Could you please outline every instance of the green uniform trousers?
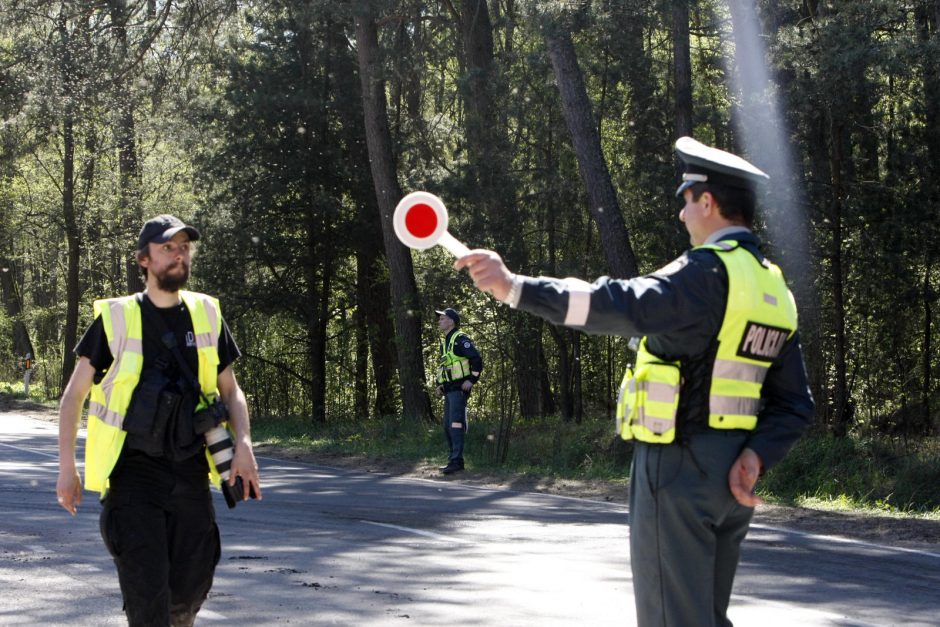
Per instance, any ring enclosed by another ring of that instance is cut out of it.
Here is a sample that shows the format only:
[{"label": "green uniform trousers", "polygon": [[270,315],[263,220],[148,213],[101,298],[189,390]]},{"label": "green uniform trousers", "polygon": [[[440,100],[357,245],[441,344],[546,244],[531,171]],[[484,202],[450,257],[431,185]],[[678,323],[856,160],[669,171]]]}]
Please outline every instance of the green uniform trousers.
[{"label": "green uniform trousers", "polygon": [[730,468],[744,446],[748,434],[744,432],[711,430],[689,436],[688,446],[637,443],[634,451],[630,484],[630,536],[631,566],[639,627],[730,627],[727,611],[741,543],[747,532],[754,509],[739,505],[730,492],[727,481]]}]

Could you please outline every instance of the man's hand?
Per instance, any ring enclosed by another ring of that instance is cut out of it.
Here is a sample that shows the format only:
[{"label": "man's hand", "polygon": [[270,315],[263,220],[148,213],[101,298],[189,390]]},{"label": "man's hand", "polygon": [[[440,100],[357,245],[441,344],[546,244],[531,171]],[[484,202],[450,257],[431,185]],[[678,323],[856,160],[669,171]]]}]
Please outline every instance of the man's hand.
[{"label": "man's hand", "polygon": [[762,462],[758,454],[751,449],[745,448],[736,460],[729,473],[728,479],[730,491],[738,502],[745,507],[754,507],[765,502],[753,492],[760,474]]},{"label": "man's hand", "polygon": [[228,484],[234,487],[237,476],[242,477],[244,493],[243,492],[243,500],[248,500],[253,485],[253,491],[258,501],[262,498],[258,468],[251,445],[241,443],[235,445],[235,452],[232,460]]},{"label": "man's hand", "polygon": [[468,380],[464,380],[466,381],[463,381],[461,387],[462,391],[466,392],[470,392],[473,386],[472,382]]},{"label": "man's hand", "polygon": [[217,380],[220,395],[229,411],[229,423],[235,434],[234,442],[235,450],[230,469],[228,484],[233,487],[238,476],[243,477],[243,498],[248,500],[252,487],[257,499],[262,499],[258,467],[254,456],[250,434],[250,424],[246,399],[238,384],[231,366],[219,373]]},{"label": "man's hand", "polygon": [[458,271],[467,267],[469,275],[478,289],[491,295],[498,300],[502,301],[507,297],[512,286],[513,275],[507,268],[498,254],[488,250],[477,249],[455,261],[454,268]]},{"label": "man's hand", "polygon": [[56,487],[57,499],[60,506],[74,516],[82,499],[82,486],[80,476],[73,464],[70,469],[65,465],[60,470]]}]

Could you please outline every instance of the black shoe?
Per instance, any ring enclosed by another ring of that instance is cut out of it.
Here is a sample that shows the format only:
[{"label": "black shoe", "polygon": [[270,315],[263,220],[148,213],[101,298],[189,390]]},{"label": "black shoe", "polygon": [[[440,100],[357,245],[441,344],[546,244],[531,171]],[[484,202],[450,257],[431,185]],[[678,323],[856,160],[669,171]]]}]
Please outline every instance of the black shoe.
[{"label": "black shoe", "polygon": [[446,475],[446,474],[450,474],[464,470],[464,465],[461,463],[450,463],[441,469],[441,472]]}]

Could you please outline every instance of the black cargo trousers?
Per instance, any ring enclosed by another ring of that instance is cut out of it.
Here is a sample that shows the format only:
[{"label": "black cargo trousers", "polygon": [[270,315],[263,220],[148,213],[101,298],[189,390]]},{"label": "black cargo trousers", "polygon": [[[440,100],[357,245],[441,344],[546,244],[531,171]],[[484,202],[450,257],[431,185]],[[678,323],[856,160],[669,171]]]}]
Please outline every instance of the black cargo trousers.
[{"label": "black cargo trousers", "polygon": [[212,585],[214,571],[220,557],[220,539],[210,493],[207,487],[204,491],[175,491],[158,503],[144,494],[110,491],[104,501],[100,521],[102,538],[116,565],[127,619],[130,627],[176,627],[191,626]]}]

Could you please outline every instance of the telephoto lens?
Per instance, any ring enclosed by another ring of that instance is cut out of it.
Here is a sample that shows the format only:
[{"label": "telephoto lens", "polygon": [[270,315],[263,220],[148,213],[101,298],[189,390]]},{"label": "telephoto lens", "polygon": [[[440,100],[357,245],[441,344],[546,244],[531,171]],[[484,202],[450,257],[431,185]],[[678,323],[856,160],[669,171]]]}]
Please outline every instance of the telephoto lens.
[{"label": "telephoto lens", "polygon": [[234,445],[227,429],[220,425],[204,433],[208,449],[222,480],[222,491],[229,508],[235,508],[236,502],[243,499],[243,492],[236,487],[234,488],[228,485],[231,464],[234,452]]}]

